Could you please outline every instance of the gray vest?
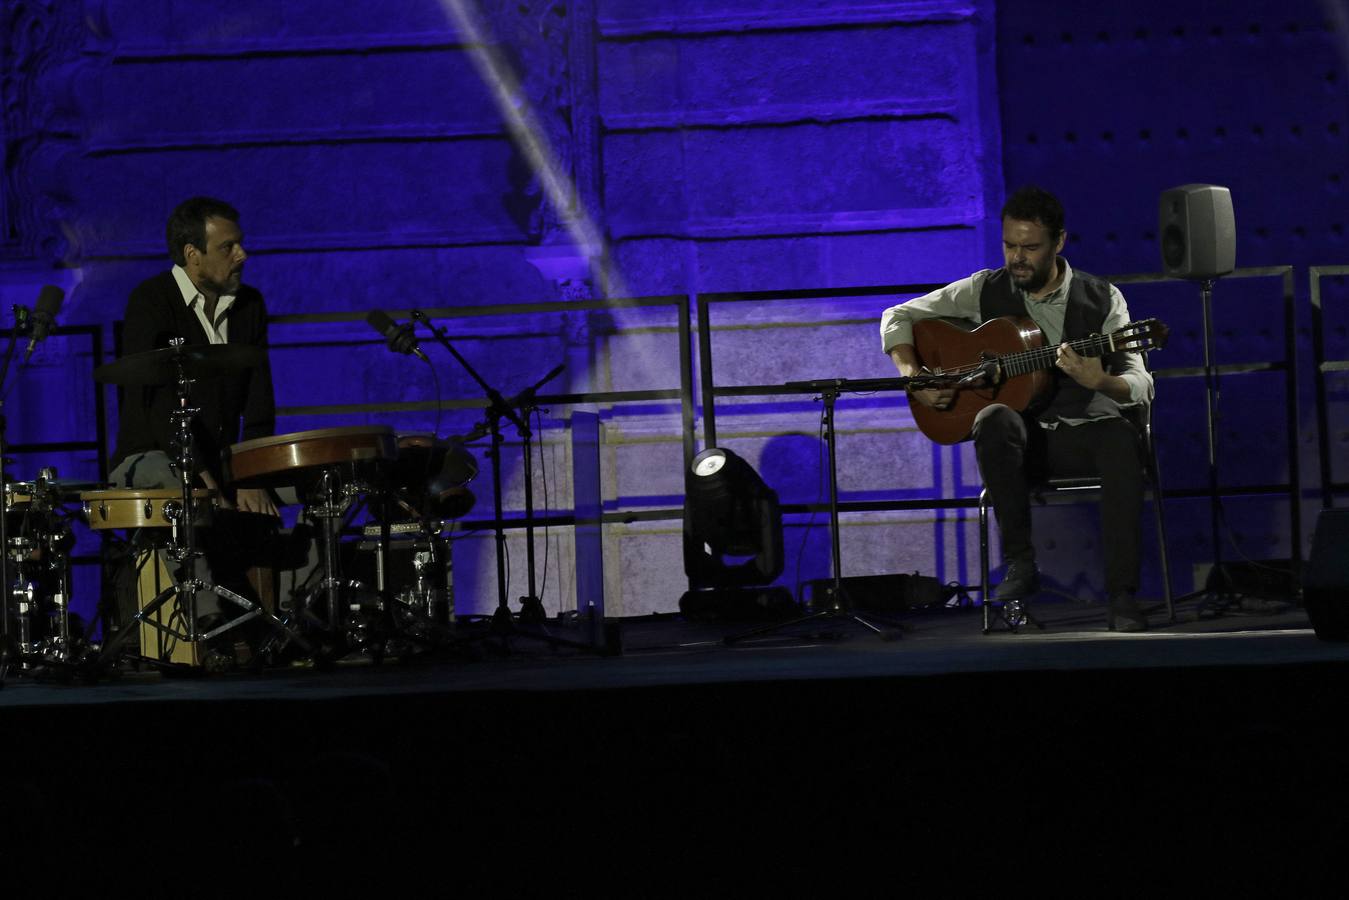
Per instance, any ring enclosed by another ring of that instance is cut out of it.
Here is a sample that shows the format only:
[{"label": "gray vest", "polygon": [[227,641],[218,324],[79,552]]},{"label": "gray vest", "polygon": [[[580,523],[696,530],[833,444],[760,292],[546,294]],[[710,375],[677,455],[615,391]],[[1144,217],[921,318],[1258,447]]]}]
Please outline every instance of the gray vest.
[{"label": "gray vest", "polygon": [[[1110,283],[1074,268],[1066,306],[1062,340],[1067,341],[1081,339],[1100,332],[1110,308]],[[1051,370],[1054,386],[1046,403],[1031,411],[1042,421],[1047,422],[1062,418],[1083,418],[1094,393],[1054,368]],[[1015,288],[1006,269],[997,269],[985,281],[979,297],[982,321],[1004,316],[1029,317],[1023,297]],[[1108,374],[1117,374],[1122,365],[1120,354],[1109,354],[1101,359]]]}]

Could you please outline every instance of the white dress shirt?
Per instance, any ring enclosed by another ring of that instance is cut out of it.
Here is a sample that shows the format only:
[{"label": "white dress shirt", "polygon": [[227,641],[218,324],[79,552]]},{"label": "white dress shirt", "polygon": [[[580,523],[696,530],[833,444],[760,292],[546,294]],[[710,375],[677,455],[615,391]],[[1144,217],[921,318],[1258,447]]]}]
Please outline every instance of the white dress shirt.
[{"label": "white dress shirt", "polygon": [[222,295],[218,298],[213,322],[208,316],[206,309],[206,298],[194,284],[181,266],[173,265],[172,273],[179,287],[188,308],[194,311],[211,344],[223,344],[228,342],[228,312],[235,300],[235,295],[231,294]]}]

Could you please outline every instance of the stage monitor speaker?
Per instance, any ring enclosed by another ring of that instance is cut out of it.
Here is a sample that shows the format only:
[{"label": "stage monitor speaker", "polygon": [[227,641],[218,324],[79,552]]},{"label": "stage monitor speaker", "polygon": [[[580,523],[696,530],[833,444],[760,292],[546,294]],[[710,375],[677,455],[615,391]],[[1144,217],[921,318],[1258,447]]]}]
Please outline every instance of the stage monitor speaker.
[{"label": "stage monitor speaker", "polygon": [[1203,184],[1188,184],[1161,192],[1159,207],[1159,229],[1161,253],[1165,273],[1175,277],[1198,280],[1205,280],[1229,273],[1235,268],[1235,225],[1231,196],[1229,188]]},{"label": "stage monitor speaker", "polygon": [[1349,509],[1324,509],[1319,515],[1314,534],[1310,559],[1303,570],[1303,601],[1316,635],[1324,641],[1349,641]]},{"label": "stage monitor speaker", "polygon": [[[959,589],[944,585],[936,578],[916,573],[882,574],[859,576],[846,576],[841,579],[841,586],[851,604],[862,610],[881,613],[895,613],[918,609],[936,607],[944,603],[957,593]],[[833,580],[821,579],[808,582],[809,594],[813,610],[823,608],[820,604],[829,604]]]}]

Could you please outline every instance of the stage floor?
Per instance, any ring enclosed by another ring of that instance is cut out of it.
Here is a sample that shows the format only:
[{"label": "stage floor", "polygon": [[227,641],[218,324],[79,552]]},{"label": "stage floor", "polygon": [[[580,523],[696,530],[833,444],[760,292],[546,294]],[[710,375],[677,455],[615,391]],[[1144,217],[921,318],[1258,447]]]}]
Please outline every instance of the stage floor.
[{"label": "stage floor", "polygon": [[[944,609],[904,614],[901,637],[887,642],[849,624],[795,639],[785,634],[726,647],[721,639],[744,626],[683,623],[675,617],[623,621],[623,655],[608,658],[515,637],[507,654],[484,647],[478,658],[361,663],[193,678],[134,673],[96,684],[46,684],[16,677],[1,691],[0,842],[32,864],[19,870],[24,889],[58,897],[105,889],[110,877],[146,879],[160,888],[177,876],[183,896],[369,896],[417,887],[487,896],[697,896],[731,890],[803,896],[873,892],[880,876],[896,890],[943,896],[981,895],[1014,887],[1079,896],[1173,895],[1191,889],[1240,895],[1315,895],[1340,889],[1334,860],[1349,837],[1349,786],[1342,777],[1344,698],[1349,695],[1349,645],[1319,642],[1302,611],[1197,619],[1193,605],[1180,608],[1177,622],[1140,634],[1109,634],[1101,605],[1043,601],[1033,606],[1047,629],[982,635],[978,610]],[[206,869],[178,875],[180,859],[207,860]]]},{"label": "stage floor", "polygon": [[[424,655],[377,664],[357,654],[325,672],[306,666],[197,678],[166,678],[153,671],[133,672],[94,684],[51,684],[13,676],[0,695],[0,707],[136,701],[326,699],[350,695],[500,691],[597,690],[722,683],[909,677],[981,673],[1146,668],[1253,666],[1349,662],[1349,644],[1326,643],[1315,638],[1304,611],[1289,604],[1282,613],[1214,615],[1193,603],[1179,606],[1173,624],[1154,606],[1148,633],[1119,634],[1106,631],[1103,605],[1056,600],[1037,602],[1030,608],[1045,627],[1024,626],[1013,634],[1001,626],[984,636],[978,608],[944,608],[906,612],[893,617],[901,626],[895,639],[884,639],[845,618],[794,626],[727,646],[722,639],[756,627],[754,623],[686,623],[677,614],[619,621],[623,654],[613,657],[553,646],[525,633],[504,644],[489,639],[470,657]],[[554,622],[544,632],[575,639],[576,631]]]}]

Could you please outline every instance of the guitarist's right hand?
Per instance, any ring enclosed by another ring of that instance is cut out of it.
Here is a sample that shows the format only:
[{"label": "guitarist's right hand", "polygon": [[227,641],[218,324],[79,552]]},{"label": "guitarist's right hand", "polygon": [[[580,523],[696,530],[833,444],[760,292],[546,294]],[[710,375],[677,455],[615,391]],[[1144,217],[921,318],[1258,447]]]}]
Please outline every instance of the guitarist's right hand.
[{"label": "guitarist's right hand", "polygon": [[[920,363],[913,346],[909,344],[898,344],[890,349],[889,354],[896,367],[902,376],[910,378],[923,374],[931,374],[929,370]],[[929,388],[906,392],[911,399],[931,408],[939,410],[948,409],[955,404],[956,388]]]},{"label": "guitarist's right hand", "polygon": [[939,410],[949,409],[955,402],[956,392],[954,388],[934,388],[930,389],[908,391],[908,397],[929,407]]}]

